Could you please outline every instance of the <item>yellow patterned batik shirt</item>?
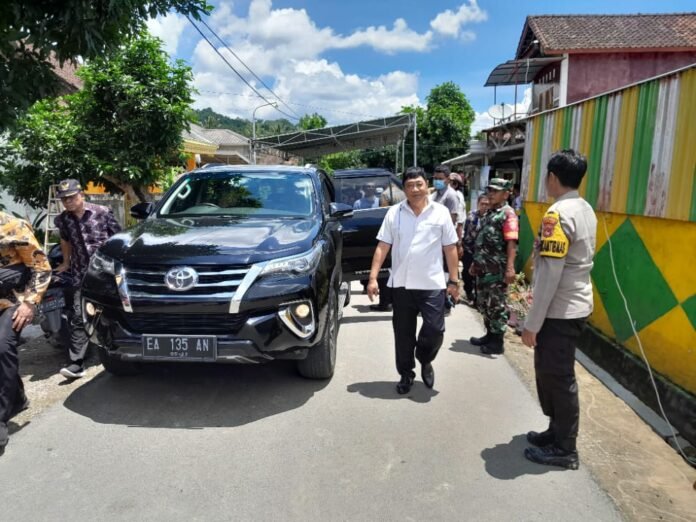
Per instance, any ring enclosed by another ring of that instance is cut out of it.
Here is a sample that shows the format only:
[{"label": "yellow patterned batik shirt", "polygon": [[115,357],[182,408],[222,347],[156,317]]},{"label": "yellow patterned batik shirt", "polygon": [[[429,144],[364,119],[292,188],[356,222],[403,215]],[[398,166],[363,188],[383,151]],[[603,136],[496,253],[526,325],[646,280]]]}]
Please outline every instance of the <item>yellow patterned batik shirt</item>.
[{"label": "yellow patterned batik shirt", "polygon": [[30,271],[30,276],[25,288],[14,291],[0,298],[0,311],[4,310],[19,303],[24,302],[35,304],[39,303],[48,287],[51,277],[51,268],[46,256],[34,235],[32,228],[26,222],[0,211],[0,268],[21,264],[26,265]]}]

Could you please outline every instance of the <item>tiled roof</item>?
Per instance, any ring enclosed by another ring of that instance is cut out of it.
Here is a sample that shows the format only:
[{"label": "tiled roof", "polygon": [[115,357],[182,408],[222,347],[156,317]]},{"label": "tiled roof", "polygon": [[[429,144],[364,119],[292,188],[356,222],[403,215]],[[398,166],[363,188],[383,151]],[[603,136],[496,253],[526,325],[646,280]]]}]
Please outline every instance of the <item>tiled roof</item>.
[{"label": "tiled roof", "polygon": [[195,124],[191,124],[191,129],[190,133],[194,136],[198,136],[197,140],[211,142],[221,147],[230,146],[248,146],[249,142],[248,138],[245,137],[228,129],[208,129]]},{"label": "tiled roof", "polygon": [[69,91],[76,91],[81,89],[83,85],[83,81],[76,75],[77,67],[76,65],[69,61],[64,62],[62,66],[55,57],[51,56],[49,62],[53,68],[55,73],[62,81],[67,86]]},{"label": "tiled roof", "polygon": [[[696,13],[676,13],[670,14],[598,15],[550,15],[528,16],[524,28],[518,49],[518,58],[522,58],[530,42],[536,38],[540,42],[542,54],[552,54],[564,51],[574,52],[592,50],[598,51],[621,50],[656,50],[665,49],[696,50]],[[530,28],[535,38],[530,38]]]}]

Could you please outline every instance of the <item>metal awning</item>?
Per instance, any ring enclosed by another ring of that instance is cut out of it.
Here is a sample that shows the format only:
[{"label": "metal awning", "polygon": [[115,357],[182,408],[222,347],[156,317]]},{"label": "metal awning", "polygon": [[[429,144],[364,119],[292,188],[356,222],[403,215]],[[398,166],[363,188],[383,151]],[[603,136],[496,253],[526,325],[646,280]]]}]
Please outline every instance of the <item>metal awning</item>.
[{"label": "metal awning", "polygon": [[549,64],[562,61],[562,57],[548,57],[544,58],[534,58],[515,60],[510,60],[497,66],[490,74],[484,86],[517,85],[521,85],[531,83],[538,73]]},{"label": "metal awning", "polygon": [[360,149],[375,148],[393,144],[404,138],[412,125],[412,116],[407,114],[378,119],[285,134],[257,138],[254,143],[256,150],[269,147],[306,158],[312,158],[331,153]]}]

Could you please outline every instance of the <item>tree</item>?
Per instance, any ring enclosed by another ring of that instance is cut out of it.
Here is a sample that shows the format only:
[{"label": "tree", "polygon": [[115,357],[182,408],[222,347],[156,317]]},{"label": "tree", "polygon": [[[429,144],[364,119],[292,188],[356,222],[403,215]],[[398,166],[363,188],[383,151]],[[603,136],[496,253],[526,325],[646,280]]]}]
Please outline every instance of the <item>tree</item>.
[{"label": "tree", "polygon": [[182,134],[192,117],[190,106],[193,101],[189,84],[193,78],[190,68],[180,61],[170,65],[158,39],[142,33],[124,47],[105,57],[92,60],[80,69],[79,74],[84,82],[84,90],[59,100],[43,100],[32,106],[25,117],[20,119],[10,142],[8,151],[2,154],[5,170],[0,180],[18,200],[41,206],[45,205],[49,185],[62,178],[75,177],[85,183],[92,181],[105,183],[110,188],[125,193],[132,199],[148,200],[147,187],[164,179],[181,163],[180,152]]},{"label": "tree", "polygon": [[[454,156],[464,154],[468,148],[468,144],[470,137],[470,128],[475,118],[475,113],[464,94],[454,82],[446,82],[433,88],[426,99],[427,105],[425,109],[421,107],[404,107],[402,113],[416,113],[418,130],[418,146],[417,153],[419,165],[430,171],[439,163]],[[413,157],[412,134],[406,141],[406,157]]]},{"label": "tree", "polygon": [[298,123],[298,128],[303,130],[307,130],[323,128],[327,125],[327,121],[324,117],[316,112],[310,115],[308,113],[301,117]]},{"label": "tree", "polygon": [[143,30],[148,18],[167,14],[171,9],[198,20],[213,9],[205,0],[55,0],[49,1],[27,0],[3,0],[0,12],[0,129],[11,126],[22,113],[35,101],[58,94],[59,82],[48,59],[55,58],[61,65],[67,61],[74,62],[79,58],[88,60],[100,57],[117,49]]}]

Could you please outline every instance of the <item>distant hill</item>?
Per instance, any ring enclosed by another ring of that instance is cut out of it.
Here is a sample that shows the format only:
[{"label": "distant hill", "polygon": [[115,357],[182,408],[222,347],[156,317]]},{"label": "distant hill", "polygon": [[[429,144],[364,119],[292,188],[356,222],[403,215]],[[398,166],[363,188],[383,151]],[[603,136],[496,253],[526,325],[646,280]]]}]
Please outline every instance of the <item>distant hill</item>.
[{"label": "distant hill", "polygon": [[[193,110],[198,120],[197,123],[202,126],[208,128],[226,128],[245,136],[252,137],[252,124],[250,120],[239,118],[231,118],[215,112],[210,108],[206,108],[201,110]],[[276,120],[256,120],[256,133],[258,137],[267,136],[296,131],[298,127],[286,119],[280,119]]]}]

